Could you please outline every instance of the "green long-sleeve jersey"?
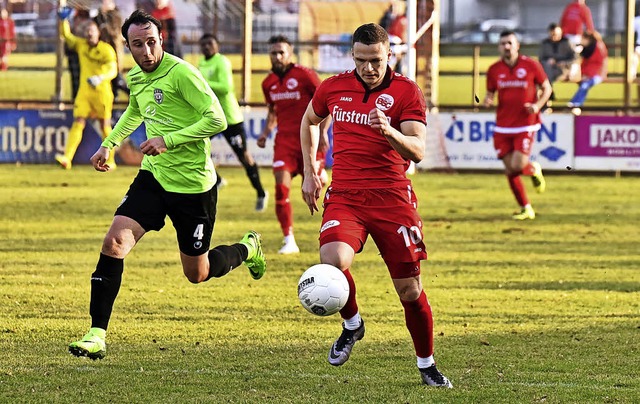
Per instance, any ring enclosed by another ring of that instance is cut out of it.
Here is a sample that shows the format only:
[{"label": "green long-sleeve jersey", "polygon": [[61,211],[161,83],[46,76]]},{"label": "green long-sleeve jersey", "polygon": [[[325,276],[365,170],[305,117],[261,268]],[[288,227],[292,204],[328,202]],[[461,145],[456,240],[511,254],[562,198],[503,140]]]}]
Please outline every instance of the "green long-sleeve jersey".
[{"label": "green long-sleeve jersey", "polygon": [[219,53],[217,53],[207,60],[203,57],[199,60],[198,67],[200,71],[220,101],[229,125],[234,125],[243,121],[244,117],[239,105],[235,92],[233,79],[232,66],[230,60],[225,56]]},{"label": "green long-sleeve jersey", "polygon": [[216,176],[210,150],[211,146],[210,137],[226,129],[227,125],[223,110],[218,99],[197,69],[181,59],[165,52],[161,62],[153,72],[147,73],[135,66],[126,77],[131,91],[129,104],[110,135],[103,141],[102,146],[112,148],[118,145],[136,129],[141,123],[145,123],[147,139],[159,136],[163,137],[168,150],[156,156],[145,155],[141,165],[141,169],[150,171],[166,191],[191,194],[207,191],[215,184]]}]

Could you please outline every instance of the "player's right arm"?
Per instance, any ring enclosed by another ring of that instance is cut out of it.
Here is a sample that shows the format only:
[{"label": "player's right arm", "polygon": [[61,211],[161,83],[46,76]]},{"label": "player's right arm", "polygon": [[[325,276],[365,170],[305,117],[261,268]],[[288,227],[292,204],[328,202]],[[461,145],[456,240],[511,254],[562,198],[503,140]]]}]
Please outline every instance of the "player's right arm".
[{"label": "player's right arm", "polygon": [[277,125],[277,119],[275,111],[275,107],[274,104],[268,104],[268,111],[266,119],[266,124],[257,140],[257,144],[260,148],[264,148],[266,145],[266,141],[268,137],[273,131]]},{"label": "player's right arm", "polygon": [[113,148],[117,146],[135,130],[138,128],[143,121],[143,118],[139,111],[138,105],[135,97],[131,96],[129,103],[123,114],[118,121],[110,135],[104,140],[99,148],[91,158],[90,160],[95,169],[102,172],[108,171],[109,167],[105,164]]},{"label": "player's right arm", "polygon": [[320,130],[319,126],[324,119],[316,115],[311,102],[310,102],[301,121],[300,134],[301,146],[304,164],[304,176],[302,188],[303,199],[309,208],[312,215],[315,211],[319,211],[317,201],[320,197],[320,193],[322,189],[322,182],[317,173],[316,166],[316,156],[320,139]]},{"label": "player's right arm", "polygon": [[75,49],[80,38],[72,34],[69,23],[67,19],[60,19],[60,30],[67,44],[71,49]]}]

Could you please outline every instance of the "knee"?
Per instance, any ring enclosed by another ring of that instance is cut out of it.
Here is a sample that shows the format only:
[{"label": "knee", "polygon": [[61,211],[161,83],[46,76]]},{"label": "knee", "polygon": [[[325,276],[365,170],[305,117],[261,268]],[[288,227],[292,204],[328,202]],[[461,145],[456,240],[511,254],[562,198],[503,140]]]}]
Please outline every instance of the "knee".
[{"label": "knee", "polygon": [[422,292],[422,289],[419,284],[412,284],[410,285],[406,285],[402,287],[397,288],[397,293],[400,299],[403,301],[411,302],[417,300],[420,296]]},{"label": "knee", "polygon": [[122,237],[107,234],[103,242],[102,249],[102,253],[115,258],[125,258],[125,257],[131,249],[131,247],[127,241]]}]

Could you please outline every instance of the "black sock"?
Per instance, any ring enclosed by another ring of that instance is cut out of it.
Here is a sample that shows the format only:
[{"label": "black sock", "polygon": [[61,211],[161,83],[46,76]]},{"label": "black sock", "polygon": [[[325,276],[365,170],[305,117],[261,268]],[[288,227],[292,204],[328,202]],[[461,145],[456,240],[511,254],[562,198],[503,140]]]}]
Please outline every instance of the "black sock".
[{"label": "black sock", "polygon": [[91,327],[98,327],[106,330],[109,322],[114,302],[118,294],[120,288],[124,266],[124,259],[114,258],[101,253],[96,269],[91,278],[91,289],[90,312],[92,323]]},{"label": "black sock", "polygon": [[228,245],[220,245],[209,251],[208,255],[210,266],[210,271],[207,280],[213,277],[218,278],[223,276],[230,272],[233,269],[241,265],[248,258],[248,250],[246,246],[239,243],[237,243],[230,246]]},{"label": "black sock", "polygon": [[250,181],[252,185],[257,192],[259,197],[265,197],[265,192],[263,188],[260,180],[258,166],[255,162],[253,166],[246,165],[245,170]]}]

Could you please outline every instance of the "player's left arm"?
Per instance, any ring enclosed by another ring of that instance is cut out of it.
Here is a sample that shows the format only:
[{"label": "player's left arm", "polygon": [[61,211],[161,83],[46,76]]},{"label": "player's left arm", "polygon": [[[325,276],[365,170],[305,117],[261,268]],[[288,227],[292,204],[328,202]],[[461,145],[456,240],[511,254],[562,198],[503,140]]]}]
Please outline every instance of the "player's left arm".
[{"label": "player's left arm", "polygon": [[422,122],[415,120],[409,120],[401,122],[399,131],[392,127],[386,116],[381,110],[374,108],[369,113],[369,120],[372,128],[379,131],[387,140],[390,144],[403,158],[411,160],[417,163],[424,159],[426,140],[426,125]]},{"label": "player's left arm", "polygon": [[167,148],[172,149],[180,145],[202,139],[211,137],[227,128],[227,122],[222,108],[218,99],[202,76],[194,70],[188,69],[184,71],[177,72],[177,87],[184,99],[193,109],[201,114],[200,119],[191,125],[172,133],[164,135],[163,138]]},{"label": "player's left arm", "polygon": [[534,78],[534,82],[537,86],[539,91],[539,95],[537,101],[534,103],[525,103],[524,106],[530,114],[536,114],[541,111],[543,107],[547,102],[553,90],[551,85],[541,64],[537,62],[535,63]]}]

